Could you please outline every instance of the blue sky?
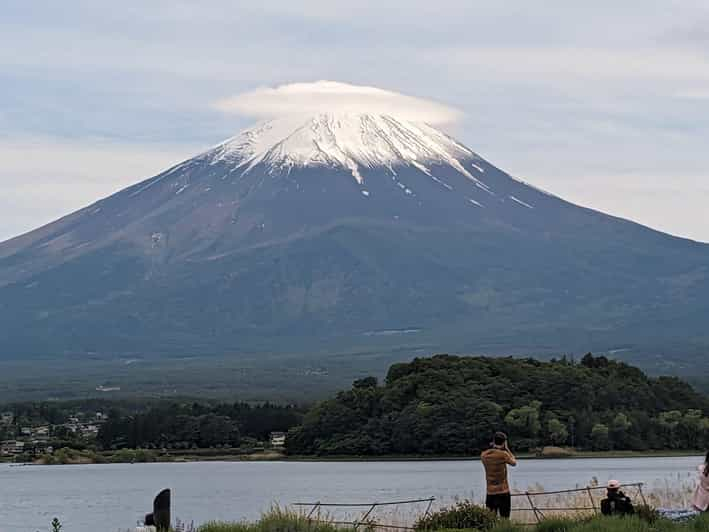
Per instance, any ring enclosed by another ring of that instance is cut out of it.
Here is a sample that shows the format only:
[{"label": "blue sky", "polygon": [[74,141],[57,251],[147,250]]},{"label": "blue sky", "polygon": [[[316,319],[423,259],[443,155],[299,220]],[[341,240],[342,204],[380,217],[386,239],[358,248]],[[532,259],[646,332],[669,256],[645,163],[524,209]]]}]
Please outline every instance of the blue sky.
[{"label": "blue sky", "polygon": [[709,150],[709,2],[692,0],[560,1],[481,2],[470,0],[346,2],[313,0],[256,2],[155,0],[149,2],[31,1],[5,0],[0,25],[0,240],[29,230],[158,171],[232,135],[253,119],[217,110],[214,102],[261,87],[323,79],[373,86],[445,103],[465,113],[450,132],[477,152],[509,173],[571,200],[691,238],[709,241]]}]

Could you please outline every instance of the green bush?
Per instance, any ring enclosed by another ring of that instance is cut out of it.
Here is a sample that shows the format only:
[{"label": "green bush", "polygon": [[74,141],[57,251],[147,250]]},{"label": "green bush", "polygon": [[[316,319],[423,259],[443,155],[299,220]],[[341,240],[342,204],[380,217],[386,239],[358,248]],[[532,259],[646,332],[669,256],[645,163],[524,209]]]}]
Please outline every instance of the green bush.
[{"label": "green bush", "polygon": [[[328,522],[321,522],[312,520],[301,514],[291,512],[275,507],[265,514],[255,523],[244,523],[246,522],[235,523],[213,522],[205,524],[199,527],[198,532],[343,532],[344,528],[339,528]],[[366,530],[365,526],[360,530]]]},{"label": "green bush", "polygon": [[649,523],[655,523],[661,518],[656,509],[648,505],[640,505],[636,507],[636,514],[638,518],[645,521]]},{"label": "green bush", "polygon": [[709,531],[709,513],[705,513],[700,516],[696,519],[692,521],[688,524],[687,529],[696,532],[702,531],[704,532]]},{"label": "green bush", "polygon": [[255,525],[251,524],[243,523],[209,522],[199,527],[198,532],[249,532],[254,529]]},{"label": "green bush", "polygon": [[453,506],[444,508],[418,520],[413,527],[417,530],[465,529],[488,530],[493,528],[497,522],[497,518],[495,514],[487,509],[476,505],[469,501],[460,501]]},{"label": "green bush", "polygon": [[126,463],[133,462],[138,463],[155,462],[157,458],[155,452],[143,449],[121,449],[113,454],[110,459],[112,463]]},{"label": "green bush", "polygon": [[80,450],[64,447],[57,450],[52,454],[44,454],[40,456],[39,461],[46,465],[58,465],[80,463],[102,463],[103,459],[96,452],[89,450]]}]

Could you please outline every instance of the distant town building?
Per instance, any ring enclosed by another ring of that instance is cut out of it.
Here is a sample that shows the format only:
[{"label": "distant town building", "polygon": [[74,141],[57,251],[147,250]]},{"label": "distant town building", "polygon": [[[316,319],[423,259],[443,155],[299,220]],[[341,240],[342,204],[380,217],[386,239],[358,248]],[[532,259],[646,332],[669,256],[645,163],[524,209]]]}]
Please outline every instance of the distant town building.
[{"label": "distant town building", "polygon": [[8,456],[13,455],[15,451],[16,443],[14,440],[4,441],[0,442],[0,456]]},{"label": "distant town building", "polygon": [[94,436],[98,434],[99,430],[98,425],[89,424],[87,425],[83,425],[80,429],[81,434],[85,437],[90,436]]},{"label": "distant town building", "polygon": [[286,434],[282,432],[272,432],[270,435],[270,445],[273,447],[284,447],[286,440]]},{"label": "distant town building", "polygon": [[1,413],[0,414],[0,424],[5,425],[10,425],[13,423],[14,419],[14,414],[11,412],[3,412]]},{"label": "distant town building", "polygon": [[8,440],[6,441],[0,442],[0,456],[12,456],[23,453],[25,448],[25,442],[18,441],[14,440]]}]

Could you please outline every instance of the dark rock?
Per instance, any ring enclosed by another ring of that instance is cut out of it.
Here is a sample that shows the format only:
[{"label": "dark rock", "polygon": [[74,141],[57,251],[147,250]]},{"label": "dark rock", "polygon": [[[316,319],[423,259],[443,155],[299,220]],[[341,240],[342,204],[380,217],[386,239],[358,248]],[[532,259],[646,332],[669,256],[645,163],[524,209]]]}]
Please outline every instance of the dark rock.
[{"label": "dark rock", "polygon": [[159,532],[163,531],[166,532],[170,529],[171,515],[171,492],[169,489],[165,489],[158,494],[154,500],[152,513],[146,515],[144,522],[146,526],[155,526]]}]

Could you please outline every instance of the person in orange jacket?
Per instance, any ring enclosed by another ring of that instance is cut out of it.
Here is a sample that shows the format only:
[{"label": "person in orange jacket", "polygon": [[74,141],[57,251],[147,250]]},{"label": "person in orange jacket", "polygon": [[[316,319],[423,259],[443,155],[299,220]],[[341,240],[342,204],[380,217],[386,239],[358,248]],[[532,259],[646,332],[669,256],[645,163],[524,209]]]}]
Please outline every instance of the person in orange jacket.
[{"label": "person in orange jacket", "polygon": [[482,453],[481,459],[485,469],[487,489],[486,502],[487,508],[504,518],[509,518],[511,511],[511,496],[509,487],[507,466],[516,466],[517,462],[515,457],[509,449],[507,435],[501,432],[496,432],[490,448]]}]

